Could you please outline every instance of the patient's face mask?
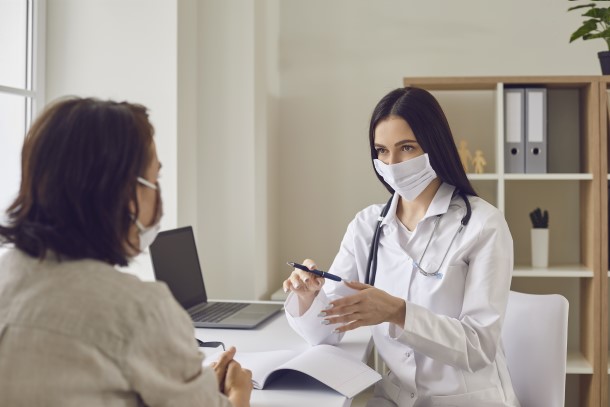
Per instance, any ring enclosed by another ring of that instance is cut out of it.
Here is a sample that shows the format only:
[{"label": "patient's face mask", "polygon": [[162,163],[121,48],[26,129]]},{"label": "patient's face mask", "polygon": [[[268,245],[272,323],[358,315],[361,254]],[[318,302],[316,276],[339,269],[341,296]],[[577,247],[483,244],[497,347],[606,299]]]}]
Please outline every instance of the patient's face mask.
[{"label": "patient's face mask", "polygon": [[374,159],[374,165],[377,172],[389,186],[393,188],[400,196],[408,201],[414,200],[437,176],[430,164],[428,154],[424,154],[417,157],[395,164],[386,164],[378,159]]},{"label": "patient's face mask", "polygon": [[156,216],[157,221],[152,225],[148,227],[144,227],[138,219],[134,219],[134,223],[138,229],[139,239],[139,248],[140,252],[145,251],[155,240],[161,228],[160,222],[162,215],[160,193],[159,186],[150,182],[143,178],[139,177],[136,180],[141,184],[156,191],[157,191]]},{"label": "patient's face mask", "polygon": [[151,226],[146,229],[136,218],[135,223],[138,229],[139,237],[139,248],[140,252],[144,252],[155,240],[161,228],[160,221]]}]

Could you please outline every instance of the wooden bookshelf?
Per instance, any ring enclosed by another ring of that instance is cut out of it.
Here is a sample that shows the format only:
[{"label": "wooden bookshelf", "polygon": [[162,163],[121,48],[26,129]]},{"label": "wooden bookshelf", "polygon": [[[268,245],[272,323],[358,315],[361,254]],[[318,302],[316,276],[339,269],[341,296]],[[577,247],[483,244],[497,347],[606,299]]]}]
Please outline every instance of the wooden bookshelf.
[{"label": "wooden bookshelf", "polygon": [[[609,106],[608,90],[610,87],[610,78],[606,77],[600,77],[599,92],[599,111],[600,147],[600,170],[604,180],[601,186],[601,196],[600,200],[601,212],[600,220],[601,226],[601,246],[600,250],[602,270],[608,271],[609,267],[608,250],[608,190],[606,186],[610,185],[610,176],[608,176],[608,150],[609,146],[608,139],[608,126],[609,122],[608,118]],[[610,278],[610,272],[606,272],[606,278],[601,279],[600,289],[601,295],[600,314],[601,332],[601,340],[600,363],[605,367],[609,365],[608,354],[609,341],[608,326],[608,278]],[[610,401],[609,393],[610,389],[609,381],[610,377],[610,367],[603,376],[601,386],[601,406],[608,406]]]},{"label": "wooden bookshelf", "polygon": [[[502,76],[498,77],[408,77],[403,79],[403,85],[421,87],[433,92],[446,113],[456,141],[466,140],[469,146],[482,146],[490,170],[482,174],[468,174],[479,195],[504,212],[514,240],[515,260],[512,289],[532,293],[556,293],[564,295],[570,301],[566,393],[566,406],[608,406],[608,380],[610,373],[608,354],[608,200],[607,192],[608,174],[608,93],[610,78],[597,76]],[[571,145],[575,147],[549,153],[548,174],[512,174],[504,172],[504,89],[508,86],[537,86],[546,88],[549,111],[548,143]],[[532,269],[531,262],[528,212],[537,206],[549,209],[551,238],[548,269]],[[559,125],[564,120],[569,126]]]}]

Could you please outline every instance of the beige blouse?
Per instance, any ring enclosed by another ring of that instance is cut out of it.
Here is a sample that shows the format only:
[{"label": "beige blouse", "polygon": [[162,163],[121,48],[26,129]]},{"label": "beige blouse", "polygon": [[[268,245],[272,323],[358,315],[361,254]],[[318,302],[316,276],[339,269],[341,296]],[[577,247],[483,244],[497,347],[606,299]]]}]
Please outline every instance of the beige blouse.
[{"label": "beige blouse", "polygon": [[85,260],[60,262],[50,259],[40,261],[12,248],[0,258],[0,406],[89,406],[232,406],[227,398],[219,392],[215,373],[209,368],[202,369],[202,356],[197,347],[191,321],[163,283],[141,281],[99,261]]}]

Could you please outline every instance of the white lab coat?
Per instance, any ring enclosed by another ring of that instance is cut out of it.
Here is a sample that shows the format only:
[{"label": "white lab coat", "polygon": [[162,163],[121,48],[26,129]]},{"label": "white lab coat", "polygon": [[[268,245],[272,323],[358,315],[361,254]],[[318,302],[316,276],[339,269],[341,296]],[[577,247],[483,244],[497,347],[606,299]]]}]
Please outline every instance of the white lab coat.
[{"label": "white lab coat", "polygon": [[[395,194],[389,211],[382,224],[375,286],[406,301],[404,330],[394,324],[384,323],[371,327],[376,348],[391,372],[375,386],[375,395],[368,406],[430,407],[435,406],[511,406],[519,406],[512,387],[500,338],[510,285],[513,265],[513,241],[503,215],[499,210],[478,197],[468,197],[473,211],[470,222],[456,238],[442,265],[440,263],[466,211],[464,201],[457,195],[452,197],[454,186],[442,183],[426,213],[413,232],[408,232],[395,216],[399,196]],[[339,251],[329,271],[347,280],[364,282],[369,250],[377,219],[384,205],[372,205],[358,213],[348,227]],[[322,343],[337,344],[343,335],[331,333],[336,325],[321,325],[318,315],[332,300],[348,294],[352,291],[342,283],[326,280],[323,290],[318,294],[309,310],[299,317],[298,300],[292,292],[286,301],[286,313],[290,326],[312,345]],[[440,224],[420,265],[428,272],[435,272],[441,265],[442,278],[424,276],[412,266],[412,259],[419,261],[434,226],[436,215],[441,215]]]}]

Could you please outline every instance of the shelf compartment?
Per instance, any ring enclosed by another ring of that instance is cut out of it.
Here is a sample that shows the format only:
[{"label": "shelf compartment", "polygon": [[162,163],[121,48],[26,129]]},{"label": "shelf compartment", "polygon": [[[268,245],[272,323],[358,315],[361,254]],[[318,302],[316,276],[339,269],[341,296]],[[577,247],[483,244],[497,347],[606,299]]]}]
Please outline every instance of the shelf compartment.
[{"label": "shelf compartment", "polygon": [[541,277],[545,278],[549,277],[558,278],[592,278],[594,275],[593,270],[581,265],[552,265],[547,268],[542,269],[540,268],[534,268],[530,266],[524,266],[516,265],[513,272],[513,277]]},{"label": "shelf compartment", "polygon": [[566,368],[566,374],[593,374],[593,368],[591,364],[585,358],[580,351],[576,350],[568,350]]},{"label": "shelf compartment", "polygon": [[[496,173],[485,173],[481,174],[473,173],[468,173],[467,175],[469,180],[473,181],[488,180],[497,180],[501,177]],[[609,174],[609,178],[610,180],[610,176]]]},{"label": "shelf compartment", "polygon": [[[444,90],[431,91],[442,107],[450,127],[457,148],[465,162],[465,170],[469,175],[479,179],[485,179],[485,177],[496,177],[499,170],[496,155],[498,147],[495,135],[497,127],[496,111],[497,107],[497,96],[496,87],[488,89],[473,89],[456,92]],[[474,168],[472,161],[476,154],[477,150],[481,151],[486,163],[481,174],[474,174]]]},{"label": "shelf compartment", "polygon": [[507,180],[526,181],[568,181],[593,180],[593,174],[589,173],[555,173],[551,174],[547,173],[548,174],[505,174],[503,178]]},{"label": "shelf compartment", "polygon": [[549,265],[583,265],[592,267],[592,263],[589,262],[580,242],[587,230],[580,219],[582,207],[581,196],[591,183],[572,180],[568,181],[524,180],[520,179],[505,182],[505,217],[513,238],[515,265],[531,265],[531,232],[532,226],[529,213],[538,207],[549,211]]}]

